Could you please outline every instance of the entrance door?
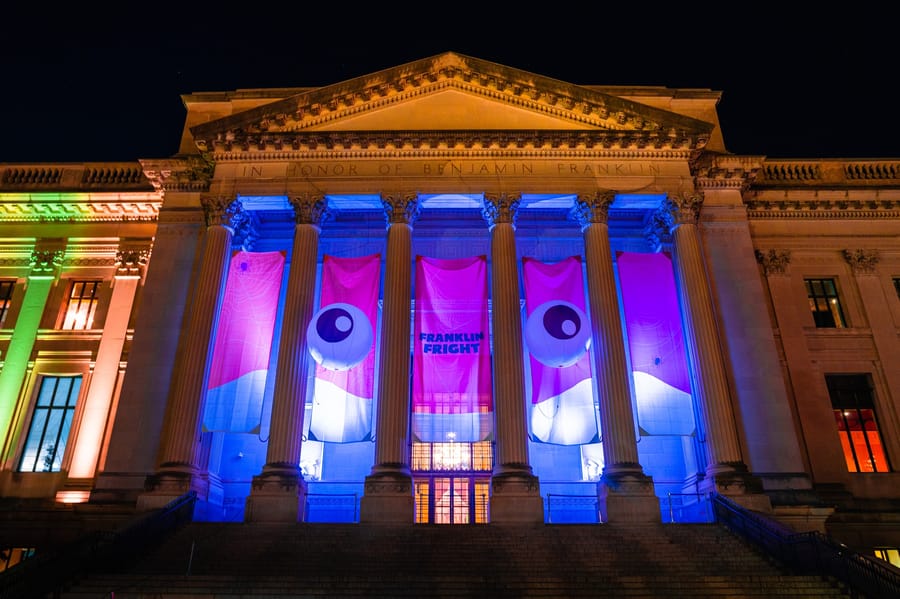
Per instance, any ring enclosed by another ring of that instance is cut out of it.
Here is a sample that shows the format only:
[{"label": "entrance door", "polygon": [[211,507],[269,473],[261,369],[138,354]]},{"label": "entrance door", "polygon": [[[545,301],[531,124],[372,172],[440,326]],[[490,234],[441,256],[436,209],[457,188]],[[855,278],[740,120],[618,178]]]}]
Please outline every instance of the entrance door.
[{"label": "entrance door", "polygon": [[432,476],[425,478],[415,478],[415,503],[416,510],[415,519],[417,523],[456,524],[487,523],[488,515],[489,478],[470,476]]}]

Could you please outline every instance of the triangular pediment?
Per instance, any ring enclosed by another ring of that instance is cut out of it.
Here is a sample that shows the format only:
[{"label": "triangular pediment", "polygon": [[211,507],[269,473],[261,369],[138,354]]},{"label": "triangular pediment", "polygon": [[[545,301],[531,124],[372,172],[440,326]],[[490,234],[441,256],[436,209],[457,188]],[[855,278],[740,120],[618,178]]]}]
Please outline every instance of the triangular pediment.
[{"label": "triangular pediment", "polygon": [[525,143],[557,146],[616,143],[620,146],[703,148],[714,126],[710,123],[594,90],[483,60],[449,52],[332,85],[313,89],[192,127],[190,131],[200,151],[230,151],[235,145],[244,150],[264,151],[269,148],[345,145],[395,145],[398,134],[421,144],[424,138],[443,139],[436,144],[456,143],[450,137],[462,134],[490,139],[497,143]]}]

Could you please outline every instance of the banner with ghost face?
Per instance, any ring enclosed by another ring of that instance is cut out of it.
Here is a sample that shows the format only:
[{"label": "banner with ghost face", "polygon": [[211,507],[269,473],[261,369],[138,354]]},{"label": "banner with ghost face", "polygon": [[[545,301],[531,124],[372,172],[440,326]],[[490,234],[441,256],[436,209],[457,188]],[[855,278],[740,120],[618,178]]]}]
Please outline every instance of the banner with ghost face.
[{"label": "banner with ghost face", "polygon": [[642,253],[620,252],[616,259],[635,387],[635,396],[640,427],[649,434],[692,434],[694,427],[691,390],[681,316],[671,257],[665,253]]},{"label": "banner with ghost face", "polygon": [[338,257],[327,255],[323,258],[320,305],[307,330],[307,341],[310,353],[316,361],[314,394],[308,438],[318,441],[340,443],[371,440],[374,386],[375,345],[374,341],[377,322],[381,258],[379,253],[361,257]]},{"label": "banner with ghost face", "polygon": [[267,373],[285,258],[283,252],[252,252],[240,251],[233,254],[229,268],[214,343],[203,418],[203,430],[243,433],[259,431]]},{"label": "banner with ghost face", "polygon": [[416,256],[413,382],[412,401],[412,430],[414,439],[423,442],[475,442],[489,439],[492,435],[493,406],[489,330],[486,256],[456,259],[439,259]]},{"label": "banner with ghost face", "polygon": [[599,442],[596,410],[594,406],[589,348],[591,337],[591,330],[585,311],[585,298],[581,259],[577,255],[555,263],[545,263],[529,257],[523,258],[523,277],[525,290],[527,319],[524,332],[527,349],[530,355],[531,389],[531,404],[530,433],[533,441],[561,445],[579,445]]}]

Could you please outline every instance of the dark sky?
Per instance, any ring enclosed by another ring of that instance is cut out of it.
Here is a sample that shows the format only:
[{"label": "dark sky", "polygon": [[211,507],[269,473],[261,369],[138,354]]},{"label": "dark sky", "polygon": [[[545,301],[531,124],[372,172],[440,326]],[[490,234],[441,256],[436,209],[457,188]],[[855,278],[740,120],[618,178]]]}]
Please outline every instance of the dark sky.
[{"label": "dark sky", "polygon": [[661,86],[722,91],[719,113],[727,148],[733,153],[792,158],[900,158],[900,127],[895,100],[900,34],[886,9],[859,3],[820,3],[793,10],[791,3],[722,2],[705,7],[652,8],[639,3],[591,3],[591,9],[577,8],[578,3],[510,4],[414,4],[400,11],[389,3],[374,3],[365,15],[351,5],[335,3],[316,10],[294,4],[245,3],[237,6],[185,1],[181,5],[164,3],[66,4],[64,9],[36,2],[3,10],[0,19],[0,162],[80,162],[167,157],[177,152],[185,112],[180,94],[248,88],[326,85],[450,50],[576,84]]}]

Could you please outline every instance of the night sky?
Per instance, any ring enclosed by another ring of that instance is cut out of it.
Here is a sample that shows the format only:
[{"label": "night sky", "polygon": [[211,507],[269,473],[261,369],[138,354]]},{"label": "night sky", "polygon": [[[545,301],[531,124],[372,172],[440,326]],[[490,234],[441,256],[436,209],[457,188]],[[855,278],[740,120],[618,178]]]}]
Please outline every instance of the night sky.
[{"label": "night sky", "polygon": [[898,63],[896,21],[875,4],[819,4],[793,10],[788,3],[720,3],[685,14],[685,6],[658,9],[634,3],[593,3],[585,10],[572,3],[554,3],[526,9],[527,4],[415,4],[403,10],[377,3],[365,14],[346,4],[329,4],[327,8],[246,4],[238,10],[218,4],[133,3],[97,8],[85,3],[56,8],[33,2],[23,7],[3,7],[0,27],[0,162],[82,162],[165,158],[177,152],[185,113],[180,94],[248,88],[327,85],[450,50],[576,84],[639,85],[710,89],[723,93],[718,108],[726,145],[732,153],[785,158],[900,158],[900,123],[894,98]]}]

